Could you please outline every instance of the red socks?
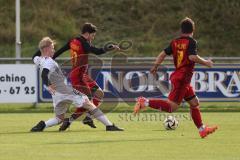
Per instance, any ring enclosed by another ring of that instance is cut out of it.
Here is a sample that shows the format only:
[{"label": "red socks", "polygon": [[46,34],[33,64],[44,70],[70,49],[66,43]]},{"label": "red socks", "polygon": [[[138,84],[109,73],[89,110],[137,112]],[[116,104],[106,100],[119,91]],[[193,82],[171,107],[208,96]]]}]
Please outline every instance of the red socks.
[{"label": "red socks", "polygon": [[199,128],[203,125],[200,111],[199,106],[191,106],[190,108],[190,112],[195,125],[196,125],[197,128]]},{"label": "red socks", "polygon": [[[172,109],[170,105],[167,101],[158,99],[149,99],[149,103],[148,106],[152,108],[160,110],[171,113],[172,111]],[[200,111],[199,106],[191,106],[190,109],[191,116],[194,122],[194,123],[198,129],[199,128],[203,126],[201,125],[203,125]]]},{"label": "red socks", "polygon": [[73,114],[71,116],[74,120],[81,116],[86,110],[87,109],[81,108],[77,108]]},{"label": "red socks", "polygon": [[149,99],[149,107],[160,110],[171,113],[172,111],[172,109],[170,105],[166,100],[154,99]]},{"label": "red socks", "polygon": [[[72,118],[75,119],[76,119],[82,115],[86,110],[87,109],[81,108],[77,108],[73,114],[72,113]],[[94,97],[93,100],[94,105],[97,107],[100,105],[101,101],[101,99]]]}]

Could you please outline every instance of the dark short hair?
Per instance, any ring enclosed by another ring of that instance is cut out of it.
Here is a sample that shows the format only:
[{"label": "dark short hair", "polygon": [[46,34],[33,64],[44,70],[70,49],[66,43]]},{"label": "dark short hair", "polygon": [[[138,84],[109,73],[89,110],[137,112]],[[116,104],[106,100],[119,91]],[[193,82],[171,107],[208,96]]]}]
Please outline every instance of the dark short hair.
[{"label": "dark short hair", "polygon": [[181,32],[184,33],[189,34],[187,33],[192,33],[195,29],[195,25],[193,20],[187,17],[185,18],[181,21]]},{"label": "dark short hair", "polygon": [[85,23],[83,26],[81,32],[82,30],[82,34],[87,33],[95,33],[97,31],[97,27],[91,23]]}]

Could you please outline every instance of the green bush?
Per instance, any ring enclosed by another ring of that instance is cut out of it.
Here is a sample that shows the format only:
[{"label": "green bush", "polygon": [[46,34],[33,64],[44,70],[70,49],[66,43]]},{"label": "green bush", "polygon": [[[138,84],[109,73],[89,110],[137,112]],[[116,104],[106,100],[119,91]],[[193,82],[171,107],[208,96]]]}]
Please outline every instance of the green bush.
[{"label": "green bush", "polygon": [[[132,56],[156,56],[169,42],[173,38],[179,35],[179,23],[181,19],[187,16],[193,19],[196,24],[196,32],[195,37],[198,41],[199,53],[204,56],[238,56],[240,37],[240,0],[204,0],[200,1],[196,0],[173,0],[169,1],[159,0],[119,0],[115,1],[111,0],[67,0],[63,1],[55,0],[43,0],[39,1],[27,0],[21,0],[21,28],[22,56],[26,57],[31,56],[36,49],[39,40],[44,36],[50,36],[58,41],[57,49],[69,39],[79,33],[80,27],[84,22],[91,22],[98,26],[99,29],[98,34],[94,43],[99,46],[110,40],[119,41],[123,39],[130,39],[135,43],[129,54]],[[15,1],[0,0],[1,5],[0,12],[0,22],[1,26],[0,35],[0,57],[7,57],[14,56],[15,52]]]}]

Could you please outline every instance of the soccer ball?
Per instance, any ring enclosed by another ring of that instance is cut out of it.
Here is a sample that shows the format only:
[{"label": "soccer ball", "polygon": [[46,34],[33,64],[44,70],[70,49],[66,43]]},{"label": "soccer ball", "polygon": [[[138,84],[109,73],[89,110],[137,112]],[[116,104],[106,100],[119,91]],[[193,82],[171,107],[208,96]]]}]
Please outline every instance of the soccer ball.
[{"label": "soccer ball", "polygon": [[163,123],[164,126],[166,130],[174,130],[178,127],[178,123],[177,119],[173,116],[167,116]]}]

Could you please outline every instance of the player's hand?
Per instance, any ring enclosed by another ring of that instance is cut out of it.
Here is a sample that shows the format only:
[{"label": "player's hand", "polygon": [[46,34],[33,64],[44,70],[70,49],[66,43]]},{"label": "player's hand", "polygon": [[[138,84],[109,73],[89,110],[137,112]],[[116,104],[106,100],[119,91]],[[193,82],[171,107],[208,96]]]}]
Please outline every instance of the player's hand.
[{"label": "player's hand", "polygon": [[151,73],[155,76],[156,76],[158,68],[158,66],[154,66],[150,69],[150,73]]},{"label": "player's hand", "polygon": [[206,60],[205,65],[210,68],[214,67],[213,66],[213,61],[211,59],[207,59],[209,60]]},{"label": "player's hand", "polygon": [[104,50],[107,51],[114,51],[112,50],[120,51],[121,50],[119,46],[118,45],[113,43],[114,42],[110,42],[104,45]]},{"label": "player's hand", "polygon": [[120,51],[121,50],[118,45],[112,45],[112,46],[116,51]]},{"label": "player's hand", "polygon": [[47,88],[50,94],[53,95],[55,94],[56,90],[56,86],[53,84],[52,84],[47,87]]}]

